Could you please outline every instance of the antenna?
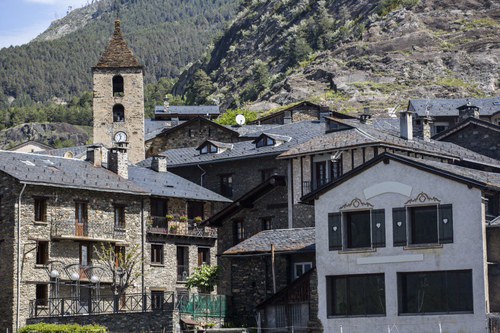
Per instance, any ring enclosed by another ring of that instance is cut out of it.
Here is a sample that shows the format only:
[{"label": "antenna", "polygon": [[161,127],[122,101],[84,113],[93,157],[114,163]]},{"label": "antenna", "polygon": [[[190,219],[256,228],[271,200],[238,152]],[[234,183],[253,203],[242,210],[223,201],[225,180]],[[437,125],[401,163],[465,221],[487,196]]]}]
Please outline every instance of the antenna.
[{"label": "antenna", "polygon": [[244,115],[240,114],[238,114],[235,119],[237,124],[241,126],[245,124],[246,120]]}]

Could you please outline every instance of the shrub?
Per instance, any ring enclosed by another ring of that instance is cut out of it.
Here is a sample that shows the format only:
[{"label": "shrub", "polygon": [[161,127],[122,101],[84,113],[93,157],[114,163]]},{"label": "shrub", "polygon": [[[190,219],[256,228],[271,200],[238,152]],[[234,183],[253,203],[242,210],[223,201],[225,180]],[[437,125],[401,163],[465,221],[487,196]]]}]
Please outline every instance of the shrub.
[{"label": "shrub", "polygon": [[220,270],[219,266],[203,265],[199,267],[196,267],[194,273],[189,276],[187,280],[186,287],[189,289],[195,287],[197,287],[200,292],[207,293],[211,292],[216,284],[218,275]]},{"label": "shrub", "polygon": [[19,333],[107,333],[108,331],[106,327],[97,325],[93,325],[81,326],[76,324],[64,325],[54,324],[40,323],[26,326],[19,331]]}]

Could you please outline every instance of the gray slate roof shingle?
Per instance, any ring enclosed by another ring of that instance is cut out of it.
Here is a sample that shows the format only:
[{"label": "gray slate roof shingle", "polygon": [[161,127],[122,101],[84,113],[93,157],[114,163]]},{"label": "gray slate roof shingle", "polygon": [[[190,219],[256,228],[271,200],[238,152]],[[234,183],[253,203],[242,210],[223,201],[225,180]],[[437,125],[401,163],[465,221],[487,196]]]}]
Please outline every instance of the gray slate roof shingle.
[{"label": "gray slate roof shingle", "polygon": [[186,199],[190,199],[204,201],[231,202],[232,201],[220,195],[170,172],[157,172],[149,168],[130,166],[129,169],[129,179],[148,191],[154,196],[165,196]]},{"label": "gray slate roof shingle", "polygon": [[486,115],[490,116],[500,111],[500,97],[493,97],[495,98],[473,99],[475,98],[465,99],[443,99],[421,100],[410,100],[409,103],[408,110],[416,112],[420,116],[425,116],[428,109],[430,116],[458,116],[458,112],[457,108],[470,102],[471,104],[480,108],[480,115]]},{"label": "gray slate roof shingle", "polygon": [[219,115],[220,111],[219,106],[212,106],[208,105],[208,106],[202,105],[204,106],[169,106],[168,110],[166,113],[164,106],[155,106],[155,114],[172,114],[193,115]]},{"label": "gray slate roof shingle", "polygon": [[309,228],[283,229],[275,229],[262,231],[251,237],[230,248],[223,253],[223,255],[253,254],[266,253],[271,253],[271,244],[274,244],[275,248],[275,252],[308,252],[315,251],[315,230],[314,226]]},{"label": "gray slate roof shingle", "polygon": [[[323,134],[325,130],[325,124],[313,121],[306,121],[302,122],[294,123],[278,126],[267,131],[265,133],[288,136],[292,136],[291,140],[280,145],[274,146],[268,146],[257,148],[255,144],[250,141],[245,141],[233,143],[232,149],[228,149],[221,153],[201,154],[195,147],[171,149],[161,153],[168,157],[169,166],[175,167],[208,163],[257,157],[262,156],[277,155],[288,150],[293,147]],[[138,163],[141,166],[149,166],[151,162],[150,158]]]},{"label": "gray slate roof shingle", "polygon": [[76,159],[70,159],[46,155],[0,151],[0,170],[24,183],[80,189],[84,189],[107,192],[115,192],[135,194],[148,195],[148,192],[133,182],[122,178],[113,172],[101,167],[94,167],[90,163]]}]

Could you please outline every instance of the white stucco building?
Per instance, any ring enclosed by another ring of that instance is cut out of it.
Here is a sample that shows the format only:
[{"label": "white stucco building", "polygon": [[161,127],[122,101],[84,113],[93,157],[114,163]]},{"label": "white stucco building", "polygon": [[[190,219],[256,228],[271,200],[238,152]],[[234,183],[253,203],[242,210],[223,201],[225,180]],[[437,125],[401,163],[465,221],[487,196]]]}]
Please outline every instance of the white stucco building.
[{"label": "white stucco building", "polygon": [[495,291],[489,291],[487,228],[485,214],[488,209],[485,198],[497,198],[500,190],[500,174],[468,169],[454,165],[384,153],[301,199],[315,204],[316,234],[316,259],[318,276],[319,316],[325,332],[335,333],[418,332],[488,332],[488,314],[497,310],[489,300],[496,297]]}]

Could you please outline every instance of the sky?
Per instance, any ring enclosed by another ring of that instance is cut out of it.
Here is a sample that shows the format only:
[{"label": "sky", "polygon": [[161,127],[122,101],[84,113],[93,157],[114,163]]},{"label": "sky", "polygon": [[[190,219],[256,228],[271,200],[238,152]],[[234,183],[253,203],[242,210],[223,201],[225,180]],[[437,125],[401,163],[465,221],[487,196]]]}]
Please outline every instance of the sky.
[{"label": "sky", "polygon": [[0,48],[25,44],[47,29],[52,21],[64,17],[70,5],[73,9],[81,7],[91,0],[0,0]]}]

